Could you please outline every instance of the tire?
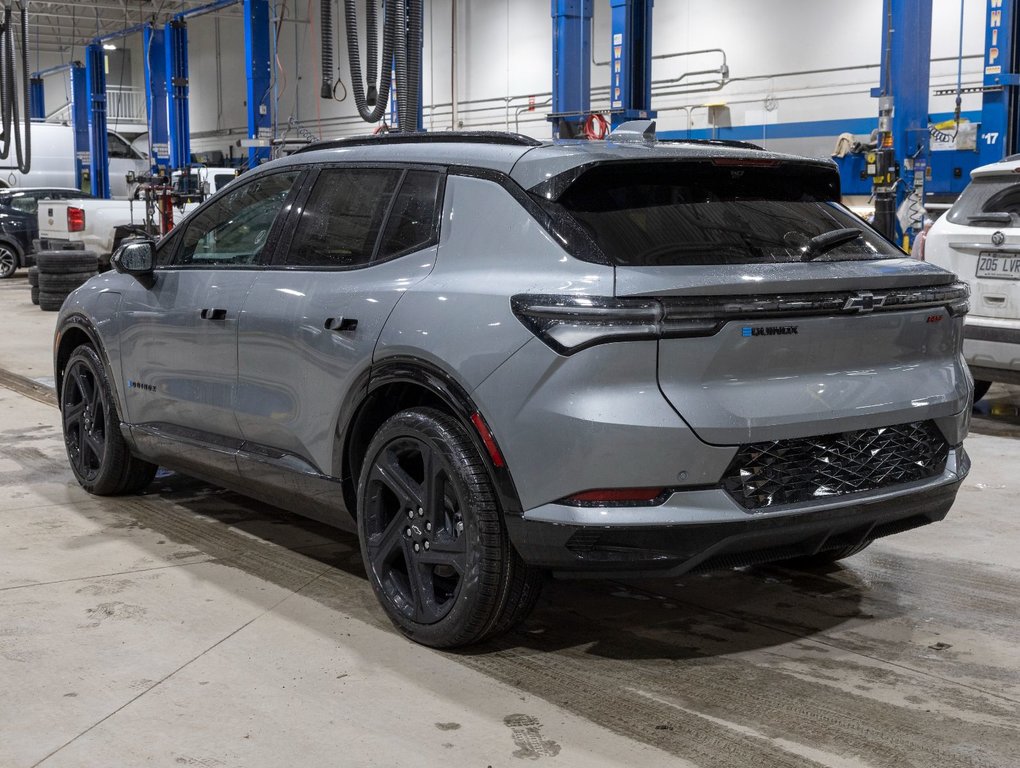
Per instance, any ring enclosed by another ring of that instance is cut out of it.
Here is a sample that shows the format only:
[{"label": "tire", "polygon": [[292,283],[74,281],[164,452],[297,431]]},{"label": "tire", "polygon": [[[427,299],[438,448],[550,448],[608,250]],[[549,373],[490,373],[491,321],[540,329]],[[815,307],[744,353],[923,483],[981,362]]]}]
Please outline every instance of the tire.
[{"label": "tire", "polygon": [[96,253],[92,251],[69,250],[65,251],[42,251],[36,254],[36,262],[40,273],[59,274],[69,272],[97,271],[98,266],[98,258]]},{"label": "tire", "polygon": [[976,403],[986,395],[992,383],[991,381],[978,380],[974,380],[974,402]]},{"label": "tire", "polygon": [[6,244],[0,244],[0,279],[5,279],[13,277],[19,266],[19,257],[16,251],[10,246]]},{"label": "tire", "polygon": [[88,272],[40,273],[39,278],[39,287],[41,291],[52,293],[69,293],[83,284],[98,273],[94,270]]},{"label": "tire", "polygon": [[808,555],[783,561],[783,565],[793,568],[804,568],[809,569],[823,567],[857,554],[867,548],[872,542],[866,541],[860,544],[829,550],[824,550],[812,555]]},{"label": "tire", "polygon": [[30,293],[31,297],[31,301],[33,305],[39,305],[39,296],[40,294],[38,286],[31,286]]},{"label": "tire", "polygon": [[369,444],[358,487],[358,527],[366,573],[376,595],[394,626],[412,640],[438,649],[469,645],[508,630],[524,619],[537,600],[542,574],[528,567],[513,549],[502,521],[502,512],[486,468],[465,427],[456,419],[433,408],[416,408],[396,414],[381,426]]},{"label": "tire", "polygon": [[72,471],[83,489],[94,495],[112,495],[137,492],[150,483],[156,473],[156,465],[143,461],[132,456],[121,433],[119,420],[104,366],[94,348],[88,345],[81,345],[74,350],[65,367],[60,403],[61,419],[66,451]]},{"label": "tire", "polygon": [[39,276],[38,267],[33,266],[28,269],[28,281],[30,286],[37,287],[39,282]]},{"label": "tire", "polygon": [[61,308],[69,292],[61,292],[57,293],[42,291],[41,288],[38,295],[40,308],[44,311],[59,311]]}]

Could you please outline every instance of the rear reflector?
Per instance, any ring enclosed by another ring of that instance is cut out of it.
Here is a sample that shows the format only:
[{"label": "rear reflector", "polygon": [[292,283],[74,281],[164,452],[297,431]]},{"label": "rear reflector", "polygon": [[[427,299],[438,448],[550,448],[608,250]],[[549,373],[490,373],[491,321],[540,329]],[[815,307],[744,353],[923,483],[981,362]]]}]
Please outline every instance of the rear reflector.
[{"label": "rear reflector", "polygon": [[502,468],[505,466],[505,461],[486,423],[480,413],[476,412],[471,415],[470,420],[475,427],[495,467]]},{"label": "rear reflector", "polygon": [[85,230],[85,211],[79,207],[70,206],[66,209],[67,221],[67,228],[69,232],[80,232]]},{"label": "rear reflector", "polygon": [[590,490],[575,494],[560,500],[560,503],[578,506],[624,506],[649,505],[664,502],[665,487],[641,487],[634,488],[600,489]]}]

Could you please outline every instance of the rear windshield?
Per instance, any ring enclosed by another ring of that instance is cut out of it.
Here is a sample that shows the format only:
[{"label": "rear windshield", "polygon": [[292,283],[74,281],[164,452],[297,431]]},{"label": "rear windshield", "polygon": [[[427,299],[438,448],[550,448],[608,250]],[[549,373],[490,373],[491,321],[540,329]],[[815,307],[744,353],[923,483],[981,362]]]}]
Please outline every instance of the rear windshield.
[{"label": "rear windshield", "polygon": [[1020,182],[1012,178],[992,177],[976,178],[962,193],[947,215],[948,220],[957,224],[973,226],[998,227],[1020,225]]},{"label": "rear windshield", "polygon": [[619,266],[663,266],[867,260],[900,257],[904,254],[838,202],[838,178],[833,169],[801,164],[742,164],[737,161],[600,164],[583,173],[553,204],[583,228],[612,263]]}]

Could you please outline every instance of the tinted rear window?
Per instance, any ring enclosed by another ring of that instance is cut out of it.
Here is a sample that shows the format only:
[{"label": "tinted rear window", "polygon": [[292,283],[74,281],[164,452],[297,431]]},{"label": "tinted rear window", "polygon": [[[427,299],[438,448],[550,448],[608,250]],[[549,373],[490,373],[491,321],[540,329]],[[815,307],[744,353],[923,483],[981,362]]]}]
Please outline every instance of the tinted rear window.
[{"label": "tinted rear window", "polygon": [[[964,191],[947,215],[948,220],[956,224],[991,227],[1015,226],[1020,225],[1020,183],[1012,178],[992,177],[984,177],[973,180]],[[994,214],[986,218],[982,218],[982,214]],[[1001,214],[1009,215],[1008,219]]]},{"label": "tinted rear window", "polygon": [[[611,262],[619,266],[661,266],[796,262],[801,260],[830,261],[866,260],[904,256],[902,252],[838,202],[838,179],[834,170],[810,165],[717,164],[702,161],[694,162],[603,164],[584,172],[560,197],[556,204],[585,229]],[[820,249],[811,240],[832,231],[856,229],[861,235]]]}]

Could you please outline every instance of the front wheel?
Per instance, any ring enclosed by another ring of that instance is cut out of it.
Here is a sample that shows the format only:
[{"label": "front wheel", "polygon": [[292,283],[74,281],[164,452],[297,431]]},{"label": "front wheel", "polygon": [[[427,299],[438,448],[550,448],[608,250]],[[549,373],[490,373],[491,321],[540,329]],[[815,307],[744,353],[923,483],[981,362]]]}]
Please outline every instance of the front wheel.
[{"label": "front wheel", "polygon": [[60,399],[61,418],[66,450],[73,473],[81,486],[91,494],[108,495],[137,492],[150,483],[156,472],[157,466],[133,457],[120,431],[120,425],[111,391],[102,362],[94,348],[88,345],[82,345],[74,350],[65,368]]},{"label": "front wheel", "polygon": [[362,554],[370,583],[391,621],[409,638],[431,647],[446,648],[468,645],[507,630],[525,618],[537,598],[542,575],[524,563],[509,542],[497,498],[485,466],[465,427],[457,419],[432,408],[418,408],[398,413],[382,425],[371,441],[361,473],[358,492],[358,523]]}]

